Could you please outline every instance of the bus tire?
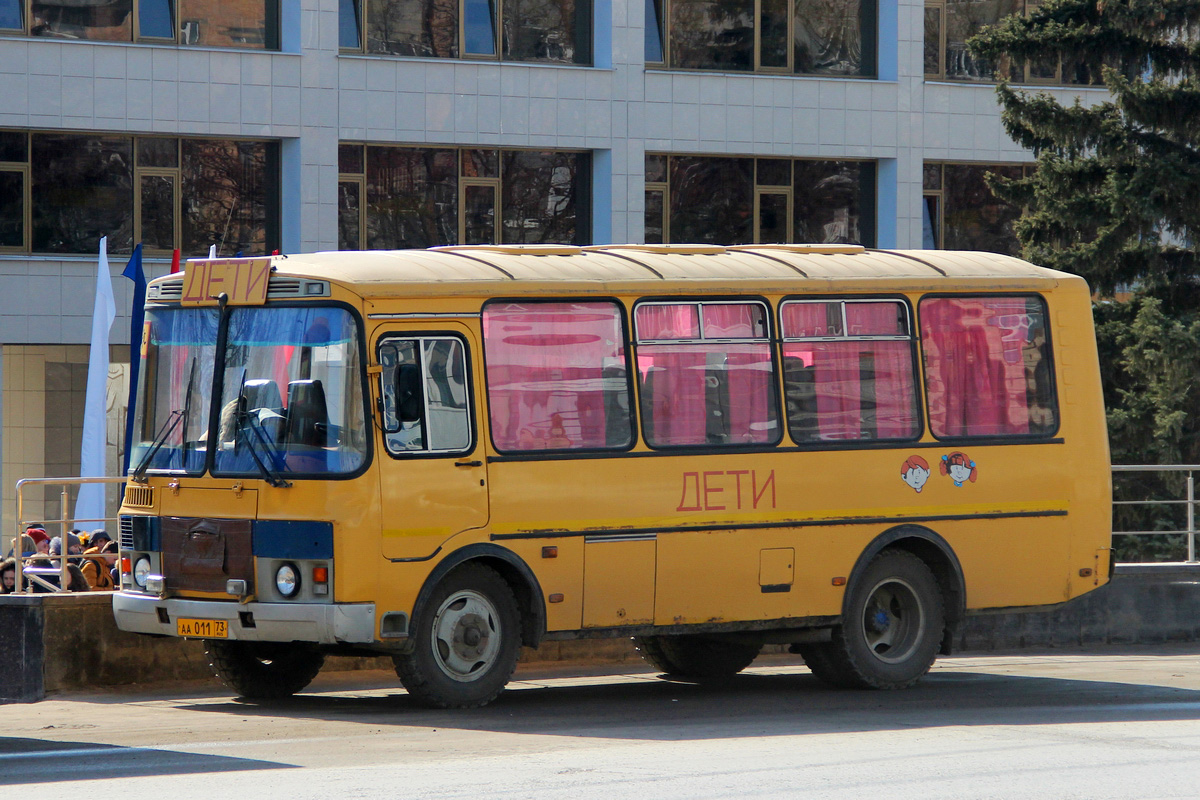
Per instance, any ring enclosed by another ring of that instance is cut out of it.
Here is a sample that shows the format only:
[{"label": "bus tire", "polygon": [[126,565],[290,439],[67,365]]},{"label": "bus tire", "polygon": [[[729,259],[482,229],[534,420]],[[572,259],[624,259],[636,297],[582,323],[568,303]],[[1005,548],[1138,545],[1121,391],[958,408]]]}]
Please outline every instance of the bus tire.
[{"label": "bus tire", "polygon": [[409,694],[421,705],[438,708],[472,708],[488,704],[501,693],[515,670],[521,643],[519,611],[513,592],[501,576],[491,568],[478,564],[467,564],[452,571],[440,582],[429,597],[425,612],[416,622],[412,652],[393,656],[396,673]]},{"label": "bus tire", "polygon": [[216,675],[223,683],[243,697],[250,699],[276,699],[293,695],[308,686],[323,666],[325,655],[313,646],[295,643],[254,642],[205,640],[205,652]]},{"label": "bus tire", "polygon": [[926,674],[936,659],[944,629],[944,605],[941,590],[933,573],[921,559],[906,551],[890,549],[881,552],[868,564],[847,604],[842,624],[834,629],[831,642],[805,645],[798,648],[813,674],[826,683],[839,688],[901,689],[913,685]]},{"label": "bus tire", "polygon": [[696,635],[634,637],[635,646],[644,659],[657,669],[671,677],[698,679],[716,679],[730,677],[740,672],[752,663],[761,650],[761,644],[729,641]]}]

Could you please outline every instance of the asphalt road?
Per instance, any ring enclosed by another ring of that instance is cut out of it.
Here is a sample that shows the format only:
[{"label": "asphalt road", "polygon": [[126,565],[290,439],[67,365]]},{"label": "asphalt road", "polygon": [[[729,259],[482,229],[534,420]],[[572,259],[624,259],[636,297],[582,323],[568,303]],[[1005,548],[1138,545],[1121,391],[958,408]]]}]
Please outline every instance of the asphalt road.
[{"label": "asphalt road", "polygon": [[720,687],[668,682],[627,666],[622,674],[594,675],[585,670],[524,673],[494,705],[474,711],[446,712],[418,709],[385,673],[324,673],[303,695],[270,704],[241,703],[210,683],[60,696],[38,704],[0,706],[0,797],[153,797],[167,800],[253,798],[567,798],[571,800],[649,798],[955,798],[1200,798],[1200,645],[942,659],[921,686],[897,693],[826,690],[803,667],[781,660],[758,665]]}]

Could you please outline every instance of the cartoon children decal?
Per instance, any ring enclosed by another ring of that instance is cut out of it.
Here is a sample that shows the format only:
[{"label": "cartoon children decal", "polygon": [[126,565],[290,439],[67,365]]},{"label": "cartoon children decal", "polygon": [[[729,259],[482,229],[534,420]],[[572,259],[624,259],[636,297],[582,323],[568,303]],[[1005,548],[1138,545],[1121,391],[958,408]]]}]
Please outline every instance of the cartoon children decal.
[{"label": "cartoon children decal", "polygon": [[932,472],[926,460],[920,456],[913,454],[901,465],[901,478],[919,494]]},{"label": "cartoon children decal", "polygon": [[961,487],[965,481],[975,482],[977,478],[977,468],[975,462],[962,452],[956,451],[941,457],[940,470],[941,474],[950,476],[956,487]]}]

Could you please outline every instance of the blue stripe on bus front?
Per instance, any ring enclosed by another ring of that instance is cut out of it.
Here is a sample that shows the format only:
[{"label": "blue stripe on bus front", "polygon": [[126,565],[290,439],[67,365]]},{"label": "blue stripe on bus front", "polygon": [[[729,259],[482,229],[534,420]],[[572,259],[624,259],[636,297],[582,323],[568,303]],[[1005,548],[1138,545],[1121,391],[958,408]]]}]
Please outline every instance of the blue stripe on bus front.
[{"label": "blue stripe on bus front", "polygon": [[280,559],[329,559],[333,557],[332,522],[303,521],[260,520],[253,523],[253,556]]}]

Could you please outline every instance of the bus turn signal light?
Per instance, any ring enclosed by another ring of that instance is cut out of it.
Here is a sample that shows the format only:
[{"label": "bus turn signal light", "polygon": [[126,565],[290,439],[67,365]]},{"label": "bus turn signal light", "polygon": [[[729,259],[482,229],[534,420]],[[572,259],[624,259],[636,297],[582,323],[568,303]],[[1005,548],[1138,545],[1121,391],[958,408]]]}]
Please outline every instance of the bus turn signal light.
[{"label": "bus turn signal light", "polygon": [[1085,578],[1093,576],[1093,568],[1081,568],[1079,571],[1079,576]]},{"label": "bus turn signal light", "polygon": [[328,568],[323,566],[319,566],[312,569],[313,590],[313,595],[327,595],[329,592],[328,579]]},{"label": "bus turn signal light", "polygon": [[132,572],[131,557],[122,557],[120,560],[120,570],[122,574],[128,574]]},{"label": "bus turn signal light", "polygon": [[845,586],[847,582],[846,577],[833,577],[831,582],[833,586]]}]

